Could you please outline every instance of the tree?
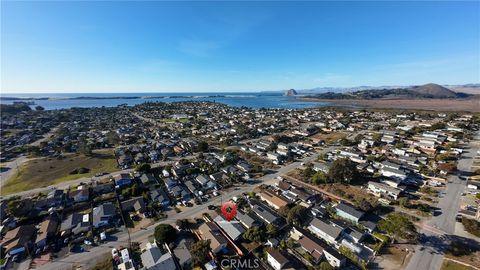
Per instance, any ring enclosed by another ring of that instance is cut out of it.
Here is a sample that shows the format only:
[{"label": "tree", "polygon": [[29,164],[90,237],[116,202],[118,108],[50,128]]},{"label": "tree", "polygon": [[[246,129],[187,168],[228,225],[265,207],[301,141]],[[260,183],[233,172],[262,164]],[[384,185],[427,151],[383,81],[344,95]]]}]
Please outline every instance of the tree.
[{"label": "tree", "polygon": [[182,229],[186,229],[191,225],[188,219],[177,219],[176,222],[176,226],[178,226],[178,228]]},{"label": "tree", "polygon": [[408,217],[403,214],[398,212],[394,212],[387,215],[385,219],[381,220],[378,224],[379,229],[384,231],[390,236],[394,239],[403,239],[412,240],[416,238],[417,231],[414,225],[408,218]]},{"label": "tree", "polygon": [[159,224],[159,225],[155,227],[154,236],[156,241],[161,244],[166,243],[168,244],[174,241],[176,237],[176,231],[171,225],[167,224]]},{"label": "tree", "polygon": [[19,218],[24,216],[28,214],[29,209],[27,209],[25,202],[22,200],[10,200],[7,205],[7,212],[15,217]]},{"label": "tree", "polygon": [[106,138],[108,143],[114,145],[118,144],[120,142],[120,138],[116,132],[110,131],[112,132],[107,133]]},{"label": "tree", "polygon": [[320,263],[319,268],[321,270],[334,270],[335,268],[328,263],[329,262],[324,261]]},{"label": "tree", "polygon": [[211,239],[206,239],[208,240],[201,240],[192,244],[190,247],[190,252],[192,257],[193,263],[195,266],[199,266],[203,265],[210,260],[209,259],[208,252],[209,254]]},{"label": "tree", "polygon": [[306,212],[306,208],[300,205],[297,205],[295,206],[289,210],[287,217],[287,222],[291,224],[300,225],[300,226],[304,223],[305,223],[308,216]]},{"label": "tree", "polygon": [[372,138],[375,144],[377,145],[381,143],[381,140],[383,136],[384,135],[380,133],[377,133],[373,134]]},{"label": "tree", "polygon": [[366,212],[367,212],[373,209],[374,208],[372,204],[373,203],[371,203],[367,200],[363,198],[364,199],[361,199],[358,203],[358,207],[362,210]]},{"label": "tree", "polygon": [[89,145],[88,146],[85,140],[83,140],[79,142],[78,147],[78,152],[87,156],[88,156],[92,155],[92,151]]},{"label": "tree", "polygon": [[278,233],[278,229],[274,224],[270,223],[266,226],[266,231],[269,236],[272,237],[276,235]]},{"label": "tree", "polygon": [[131,190],[131,196],[139,196],[141,194],[141,190],[137,183],[136,183],[132,185]]},{"label": "tree", "polygon": [[315,169],[314,171],[311,164],[310,165],[306,167],[303,171],[303,176],[307,178],[308,178],[312,177],[315,173]]},{"label": "tree", "polygon": [[343,159],[338,159],[333,162],[332,165],[329,170],[328,175],[331,181],[338,182],[346,183],[350,183],[356,181],[359,177],[359,173],[355,163],[349,159],[347,158],[341,158]]},{"label": "tree", "polygon": [[203,141],[199,141],[197,146],[195,147],[194,151],[197,152],[203,152],[207,151],[209,146],[207,142]]},{"label": "tree", "polygon": [[351,141],[346,138],[342,138],[341,140],[340,138],[340,144],[343,146],[351,146],[355,145],[355,141]]},{"label": "tree", "polygon": [[405,208],[408,208],[410,205],[409,199],[405,197],[400,197],[398,201],[399,201],[399,205]]},{"label": "tree", "polygon": [[260,243],[264,241],[265,240],[264,235],[265,237],[265,233],[264,231],[261,227],[255,226],[251,226],[244,234],[244,238],[250,241]]},{"label": "tree", "polygon": [[324,183],[328,183],[328,177],[324,172],[320,171],[318,171],[312,176],[311,183],[315,185],[318,185]]},{"label": "tree", "polygon": [[135,169],[135,170],[139,172],[143,172],[145,173],[150,171],[151,169],[151,168],[150,164],[146,163],[142,163],[138,165],[137,165]]}]

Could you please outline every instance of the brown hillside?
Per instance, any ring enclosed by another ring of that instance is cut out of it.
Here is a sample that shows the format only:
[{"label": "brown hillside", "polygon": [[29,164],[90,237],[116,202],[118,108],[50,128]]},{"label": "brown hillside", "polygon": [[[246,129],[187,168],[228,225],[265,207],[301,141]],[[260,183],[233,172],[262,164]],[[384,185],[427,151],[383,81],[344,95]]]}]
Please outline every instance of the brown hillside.
[{"label": "brown hillside", "polygon": [[449,89],[440,85],[431,83],[429,84],[422,85],[420,86],[416,86],[412,88],[413,91],[419,93],[419,94],[428,95],[435,98],[453,98],[458,97],[456,93]]}]

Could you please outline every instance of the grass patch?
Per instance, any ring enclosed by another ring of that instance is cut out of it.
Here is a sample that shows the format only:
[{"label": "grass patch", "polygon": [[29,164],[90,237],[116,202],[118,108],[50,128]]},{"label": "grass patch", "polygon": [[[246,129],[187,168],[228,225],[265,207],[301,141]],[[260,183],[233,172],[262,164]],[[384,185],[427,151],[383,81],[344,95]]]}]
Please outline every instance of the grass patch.
[{"label": "grass patch", "polygon": [[[62,158],[42,158],[29,161],[20,166],[18,173],[6,182],[1,191],[2,195],[10,194],[18,192],[47,186],[73,180],[84,177],[91,177],[100,172],[113,172],[118,170],[116,159],[111,151],[98,151],[89,156],[81,155],[77,154],[67,155]],[[88,168],[89,172],[83,173],[70,174],[74,171],[81,168]]]},{"label": "grass patch", "polygon": [[473,270],[474,268],[466,266],[462,264],[457,263],[449,260],[444,260],[442,265],[441,270]]}]

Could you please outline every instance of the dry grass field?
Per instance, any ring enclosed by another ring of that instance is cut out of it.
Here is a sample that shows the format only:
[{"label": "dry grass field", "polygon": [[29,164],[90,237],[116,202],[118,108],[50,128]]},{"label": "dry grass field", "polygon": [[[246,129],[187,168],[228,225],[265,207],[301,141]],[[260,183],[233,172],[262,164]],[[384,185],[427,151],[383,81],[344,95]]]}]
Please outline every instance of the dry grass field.
[{"label": "dry grass field", "polygon": [[[90,177],[100,172],[111,172],[118,171],[116,159],[111,151],[98,151],[89,156],[74,154],[66,155],[61,158],[41,158],[31,160],[20,166],[18,172],[9,179],[2,188],[0,193],[4,195],[41,187],[45,187],[51,185],[84,177]],[[72,173],[81,168],[87,168],[89,171],[85,173]]]},{"label": "dry grass field", "polygon": [[422,110],[445,111],[455,111],[476,112],[480,112],[480,98],[458,99],[374,99],[370,100],[344,99],[337,100],[331,99],[320,99],[304,98],[305,101],[317,101],[329,102],[338,105],[346,105],[363,106],[371,108],[402,109],[415,109]]}]

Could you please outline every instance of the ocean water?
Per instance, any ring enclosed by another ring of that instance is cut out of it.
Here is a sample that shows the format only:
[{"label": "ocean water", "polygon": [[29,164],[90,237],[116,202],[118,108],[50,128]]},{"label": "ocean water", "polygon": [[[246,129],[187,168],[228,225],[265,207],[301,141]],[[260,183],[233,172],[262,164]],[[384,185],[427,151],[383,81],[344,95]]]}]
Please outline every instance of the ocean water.
[{"label": "ocean water", "polygon": [[[271,108],[292,109],[311,108],[335,105],[329,102],[313,102],[300,100],[300,97],[284,96],[280,93],[226,93],[213,92],[209,93],[126,93],[72,93],[60,94],[56,93],[32,94],[2,94],[1,97],[16,98],[32,98],[32,100],[0,100],[0,104],[11,104],[15,101],[31,101],[35,103],[32,107],[39,105],[43,107],[47,110],[63,109],[75,107],[81,107],[85,108],[92,107],[114,107],[122,104],[126,104],[130,106],[147,102],[169,102],[192,101],[208,101],[222,103],[230,106],[241,107],[243,106],[253,108]],[[35,98],[50,98],[40,100]]]}]

